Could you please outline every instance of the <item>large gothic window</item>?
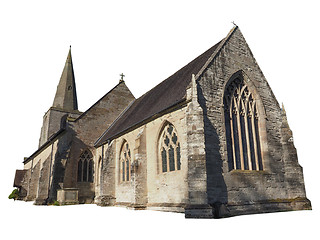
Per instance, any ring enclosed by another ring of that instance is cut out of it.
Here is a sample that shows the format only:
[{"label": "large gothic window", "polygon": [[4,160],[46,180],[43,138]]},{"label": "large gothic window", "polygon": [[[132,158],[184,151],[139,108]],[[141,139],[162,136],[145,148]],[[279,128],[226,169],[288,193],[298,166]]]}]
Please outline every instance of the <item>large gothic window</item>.
[{"label": "large gothic window", "polygon": [[245,170],[263,170],[261,153],[259,131],[259,114],[257,110],[257,105],[253,95],[249,90],[247,86],[241,78],[237,78],[229,84],[225,91],[224,103],[225,111],[225,117],[226,135],[229,166],[230,170],[236,169]]},{"label": "large gothic window", "polygon": [[80,156],[78,163],[78,182],[93,182],[93,158],[91,152],[87,150],[85,150]]},{"label": "large gothic window", "polygon": [[161,172],[166,172],[180,170],[181,168],[181,154],[180,145],[176,131],[172,124],[168,123],[163,129],[161,134],[160,135],[159,145],[160,165]]},{"label": "large gothic window", "polygon": [[129,181],[131,176],[130,172],[131,166],[131,154],[129,146],[129,144],[125,141],[122,146],[120,154],[120,181],[123,182]]}]

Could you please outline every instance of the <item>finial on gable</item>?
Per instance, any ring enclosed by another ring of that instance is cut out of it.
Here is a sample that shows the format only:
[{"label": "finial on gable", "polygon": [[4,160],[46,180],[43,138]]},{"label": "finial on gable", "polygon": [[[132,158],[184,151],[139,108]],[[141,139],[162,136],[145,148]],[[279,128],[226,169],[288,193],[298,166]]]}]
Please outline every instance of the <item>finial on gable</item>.
[{"label": "finial on gable", "polygon": [[122,79],[126,76],[122,73],[121,72],[120,77],[121,77],[119,81],[119,83],[124,82],[124,79]]}]

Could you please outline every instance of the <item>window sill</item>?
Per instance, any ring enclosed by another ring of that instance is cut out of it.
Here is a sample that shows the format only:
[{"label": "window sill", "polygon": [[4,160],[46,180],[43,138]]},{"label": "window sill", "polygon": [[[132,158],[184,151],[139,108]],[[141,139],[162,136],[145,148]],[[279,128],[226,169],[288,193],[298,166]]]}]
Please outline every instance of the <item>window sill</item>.
[{"label": "window sill", "polygon": [[270,173],[264,170],[245,170],[235,169],[230,171],[229,170],[228,174],[236,175],[239,174],[254,175],[265,175],[270,174]]},{"label": "window sill", "polygon": [[157,175],[165,175],[173,173],[177,173],[181,172],[181,168],[180,170],[169,171],[165,172],[161,172]]}]

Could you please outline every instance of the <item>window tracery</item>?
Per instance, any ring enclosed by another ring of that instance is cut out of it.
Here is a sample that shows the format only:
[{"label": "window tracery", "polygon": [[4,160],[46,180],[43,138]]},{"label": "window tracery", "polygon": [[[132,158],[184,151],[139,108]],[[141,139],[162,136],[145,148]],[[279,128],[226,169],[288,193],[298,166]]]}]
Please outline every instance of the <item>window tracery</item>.
[{"label": "window tracery", "polygon": [[130,172],[131,168],[131,154],[129,146],[129,144],[125,141],[122,146],[120,154],[120,181],[123,182],[129,181],[131,176]]},{"label": "window tracery", "polygon": [[93,182],[93,158],[91,152],[87,150],[85,150],[80,156],[78,163],[78,174],[77,181],[80,182]]},{"label": "window tracery", "polygon": [[237,78],[232,82],[230,83],[226,89],[224,98],[225,116],[226,135],[228,155],[229,165],[230,170],[236,169],[247,170],[263,170],[261,152],[259,130],[259,116],[256,102],[252,94],[249,90],[247,86],[241,78]]},{"label": "window tracery", "polygon": [[168,123],[163,129],[160,135],[159,148],[160,154],[160,166],[161,172],[166,172],[180,170],[181,168],[181,155],[180,142],[179,144],[177,133],[175,129],[172,124]]}]

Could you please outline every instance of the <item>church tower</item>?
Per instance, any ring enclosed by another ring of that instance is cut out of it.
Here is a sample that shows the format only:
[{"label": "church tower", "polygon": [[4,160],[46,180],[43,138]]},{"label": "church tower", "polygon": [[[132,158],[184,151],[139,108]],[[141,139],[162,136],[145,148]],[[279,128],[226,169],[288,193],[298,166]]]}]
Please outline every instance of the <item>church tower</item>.
[{"label": "church tower", "polygon": [[53,103],[52,107],[46,112],[43,118],[43,124],[41,129],[41,133],[39,141],[39,147],[40,147],[47,142],[49,138],[60,130],[65,128],[66,121],[68,117],[77,118],[81,114],[78,110],[76,87],[72,61],[71,50],[71,45],[69,51],[66,61],[57,89]]}]

